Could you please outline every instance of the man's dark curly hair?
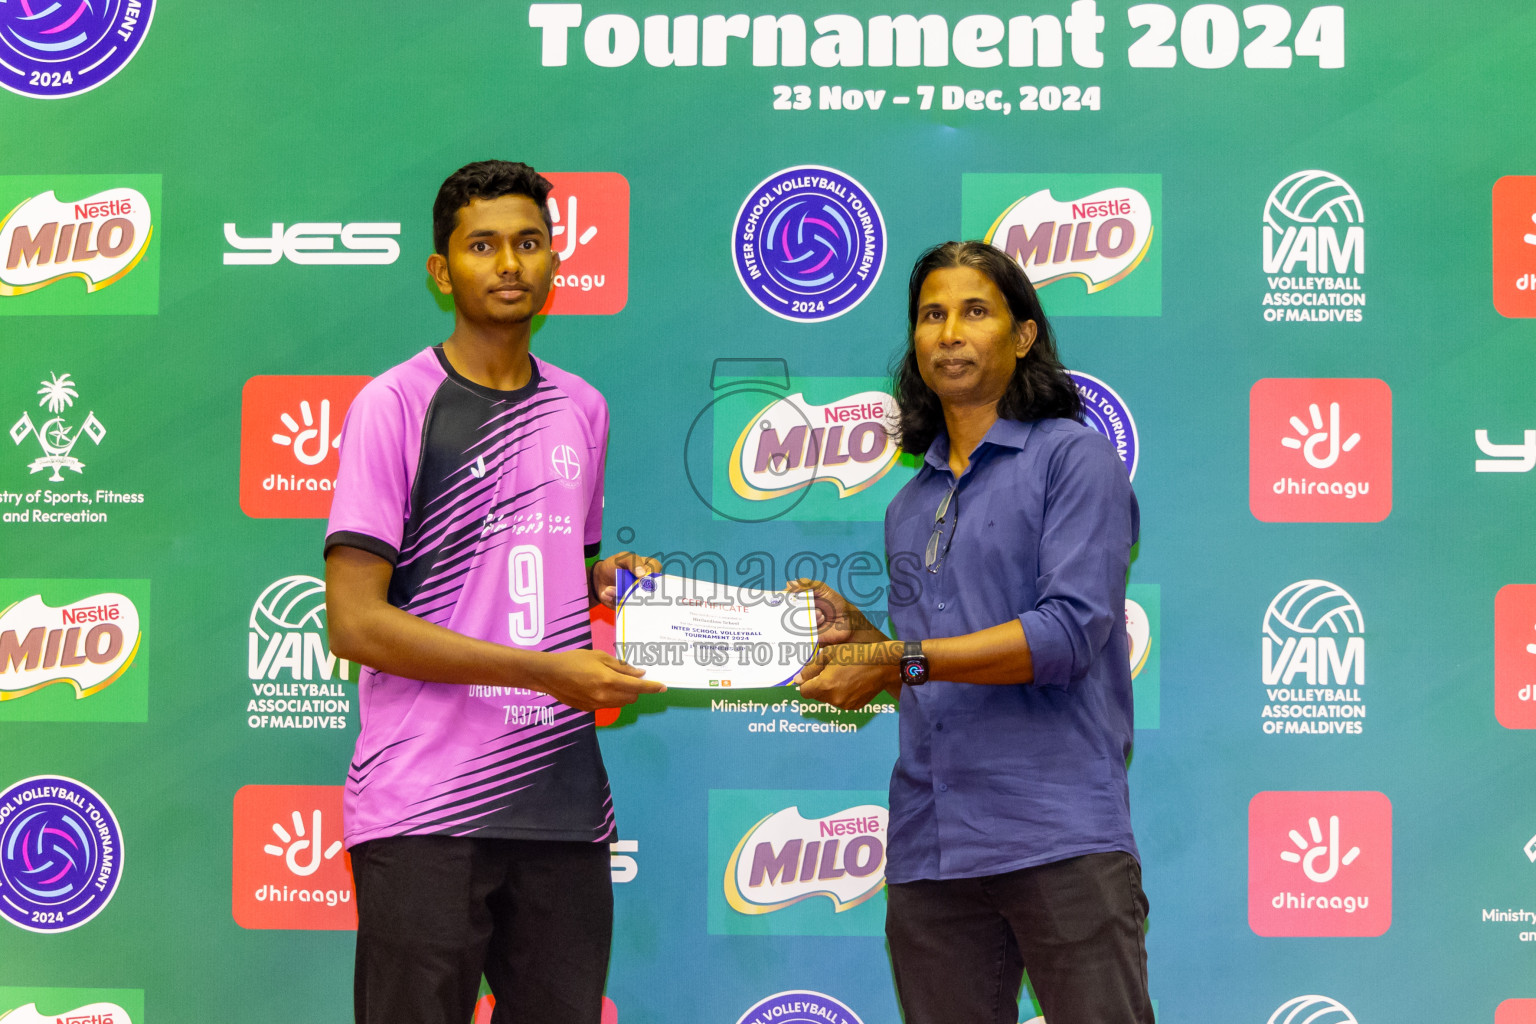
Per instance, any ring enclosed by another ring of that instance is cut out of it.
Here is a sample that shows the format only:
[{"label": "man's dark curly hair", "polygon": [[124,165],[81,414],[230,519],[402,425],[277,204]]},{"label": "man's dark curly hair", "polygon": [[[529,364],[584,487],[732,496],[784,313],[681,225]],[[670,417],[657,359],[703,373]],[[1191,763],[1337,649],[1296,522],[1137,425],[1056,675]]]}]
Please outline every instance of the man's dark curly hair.
[{"label": "man's dark curly hair", "polygon": [[980,241],[951,241],[930,248],[919,257],[909,277],[908,340],[894,374],[893,391],[899,410],[898,435],[902,450],[918,455],[926,452],[945,425],[940,399],[921,378],[915,351],[915,337],[921,288],[929,274],[940,269],[970,267],[989,277],[1003,295],[1015,324],[1033,319],[1037,328],[1036,339],[1026,356],[1018,361],[1005,393],[998,401],[998,416],[1022,422],[1054,417],[1078,419],[1083,411],[1078,391],[1059,359],[1053,333],[1034,288],[1017,262],[995,247]]},{"label": "man's dark curly hair", "polygon": [[539,207],[547,228],[553,229],[546,201],[553,185],[525,163],[499,160],[482,160],[465,165],[449,176],[442,185],[433,206],[433,239],[435,251],[441,255],[446,255],[449,238],[457,225],[459,211],[475,199],[489,200],[508,195],[524,195],[533,200]]}]

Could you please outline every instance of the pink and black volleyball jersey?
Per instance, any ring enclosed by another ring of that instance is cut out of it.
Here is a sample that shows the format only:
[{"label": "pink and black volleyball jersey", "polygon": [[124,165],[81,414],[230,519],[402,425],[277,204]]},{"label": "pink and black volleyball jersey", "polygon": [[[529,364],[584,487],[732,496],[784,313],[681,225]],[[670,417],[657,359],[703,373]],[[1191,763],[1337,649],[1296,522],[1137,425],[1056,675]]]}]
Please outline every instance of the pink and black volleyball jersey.
[{"label": "pink and black volleyball jersey", "polygon": [[[464,635],[529,650],[556,651],[591,647],[585,558],[600,542],[608,416],[605,399],[581,378],[534,358],[528,385],[507,393],[477,385],[454,371],[439,346],[425,350],[367,384],[348,410],[341,438],[339,474],[324,547],[352,546],[386,558],[394,567],[387,600],[399,608]],[[611,799],[592,716],[508,680],[504,686],[468,686],[418,681],[364,668],[359,675],[361,727],[345,790],[345,833],[348,846],[379,837],[426,834],[523,839],[606,841],[614,831]]]}]

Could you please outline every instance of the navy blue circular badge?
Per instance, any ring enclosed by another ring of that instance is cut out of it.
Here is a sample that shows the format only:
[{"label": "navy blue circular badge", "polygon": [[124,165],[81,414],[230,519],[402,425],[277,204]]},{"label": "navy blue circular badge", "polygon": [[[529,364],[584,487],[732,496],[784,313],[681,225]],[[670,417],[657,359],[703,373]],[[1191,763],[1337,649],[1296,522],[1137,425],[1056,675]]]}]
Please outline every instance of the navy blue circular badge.
[{"label": "navy blue circular badge", "polygon": [[1136,427],[1128,406],[1115,391],[1102,381],[1088,374],[1077,371],[1068,371],[1079,393],[1083,405],[1082,422],[1108,438],[1114,445],[1131,479],[1134,479],[1139,455],[1139,442]]},{"label": "navy blue circular badge", "polygon": [[66,777],[38,776],[18,782],[0,795],[0,915],[29,931],[49,933],[71,930],[93,919],[112,899],[123,871],[123,847],[120,826],[105,801],[86,785]]},{"label": "navy blue circular badge", "polygon": [[134,56],[148,31],[153,14],[155,0],[0,0],[0,85],[13,92],[36,98],[62,98],[89,91],[110,79]]},{"label": "navy blue circular badge", "polygon": [[839,1001],[824,994],[812,991],[786,991],[764,999],[743,1014],[736,1024],[863,1024],[857,1014]]},{"label": "navy blue circular badge", "polygon": [[767,178],[750,192],[737,214],[732,237],[734,265],[743,286],[760,306],[783,319],[809,323],[832,319],[855,307],[873,288],[879,278],[886,253],[885,225],[877,204],[860,183],[836,169],[807,165],[785,169]]}]

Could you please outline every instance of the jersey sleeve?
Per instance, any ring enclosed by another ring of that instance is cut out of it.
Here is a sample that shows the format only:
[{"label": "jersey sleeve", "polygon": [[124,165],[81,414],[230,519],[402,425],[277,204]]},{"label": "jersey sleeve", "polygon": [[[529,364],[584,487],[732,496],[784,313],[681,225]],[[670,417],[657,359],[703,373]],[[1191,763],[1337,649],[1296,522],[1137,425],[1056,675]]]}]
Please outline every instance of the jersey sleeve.
[{"label": "jersey sleeve", "polygon": [[606,401],[599,395],[595,395],[596,399],[589,410],[594,448],[590,462],[595,468],[593,484],[583,536],[585,551],[589,558],[599,552],[602,537],[602,523],[605,495],[605,476],[609,426],[609,416]]},{"label": "jersey sleeve", "polygon": [[354,547],[373,553],[393,564],[397,561],[409,505],[411,480],[408,466],[407,413],[401,394],[381,381],[375,381],[363,389],[350,407],[344,421],[339,450],[339,469],[325,541],[325,552],[338,545]]}]

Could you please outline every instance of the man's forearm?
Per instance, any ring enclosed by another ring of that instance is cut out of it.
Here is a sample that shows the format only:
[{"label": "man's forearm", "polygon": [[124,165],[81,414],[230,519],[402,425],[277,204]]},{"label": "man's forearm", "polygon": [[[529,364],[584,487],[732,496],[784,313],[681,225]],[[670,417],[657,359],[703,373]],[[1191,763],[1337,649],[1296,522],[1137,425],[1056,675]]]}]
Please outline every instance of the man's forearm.
[{"label": "man's forearm", "polygon": [[329,628],[332,654],[386,673],[416,680],[461,685],[521,686],[542,691],[546,688],[539,683],[541,652],[531,652],[465,636],[432,623],[382,601],[341,615],[330,614]]}]

